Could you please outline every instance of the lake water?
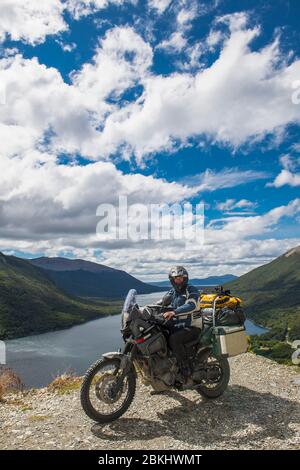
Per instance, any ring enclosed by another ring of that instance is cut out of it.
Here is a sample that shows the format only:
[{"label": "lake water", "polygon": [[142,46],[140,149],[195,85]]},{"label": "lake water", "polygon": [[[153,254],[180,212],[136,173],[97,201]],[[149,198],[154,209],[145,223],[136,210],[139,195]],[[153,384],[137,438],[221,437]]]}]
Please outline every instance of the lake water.
[{"label": "lake water", "polygon": [[[100,357],[102,353],[117,350],[123,343],[120,333],[120,315],[113,316],[105,317],[77,326],[68,329],[7,341],[7,365],[15,370],[23,381],[26,387],[41,387],[47,385],[56,375],[66,372],[73,372],[81,376],[90,365]],[[163,293],[160,292],[138,296],[138,304],[143,305],[152,303],[160,299]],[[250,320],[246,320],[247,334],[261,334],[268,330],[253,324]]]}]

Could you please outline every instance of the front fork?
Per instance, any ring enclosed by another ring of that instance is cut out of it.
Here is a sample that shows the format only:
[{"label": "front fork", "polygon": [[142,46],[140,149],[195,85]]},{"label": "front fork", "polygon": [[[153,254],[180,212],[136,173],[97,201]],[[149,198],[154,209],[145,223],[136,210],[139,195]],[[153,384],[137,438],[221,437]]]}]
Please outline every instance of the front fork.
[{"label": "front fork", "polygon": [[127,342],[122,352],[120,349],[118,352],[111,352],[103,354],[103,357],[109,359],[117,358],[121,361],[119,367],[116,372],[120,372],[116,380],[113,385],[113,393],[117,395],[123,385],[124,380],[126,376],[131,370],[135,371],[132,360],[132,356],[134,353],[133,345],[131,343]]}]

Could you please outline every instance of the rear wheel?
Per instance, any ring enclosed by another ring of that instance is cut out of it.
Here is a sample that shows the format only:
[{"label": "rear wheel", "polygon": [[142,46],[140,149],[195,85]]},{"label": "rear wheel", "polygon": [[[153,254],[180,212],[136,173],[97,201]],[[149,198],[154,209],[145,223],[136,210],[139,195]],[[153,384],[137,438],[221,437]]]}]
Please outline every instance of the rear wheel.
[{"label": "rear wheel", "polygon": [[230,369],[228,361],[226,358],[217,358],[211,355],[207,359],[205,367],[207,374],[207,378],[203,379],[203,383],[196,389],[199,394],[207,398],[216,398],[222,395],[226,389],[228,385],[230,377]]},{"label": "rear wheel", "polygon": [[117,419],[124,414],[129,407],[135,395],[136,383],[136,376],[133,367],[125,377],[120,389],[116,391],[116,382],[119,372],[120,358],[103,358],[92,365],[85,374],[81,389],[81,404],[86,414],[92,419],[100,423],[107,423]]}]

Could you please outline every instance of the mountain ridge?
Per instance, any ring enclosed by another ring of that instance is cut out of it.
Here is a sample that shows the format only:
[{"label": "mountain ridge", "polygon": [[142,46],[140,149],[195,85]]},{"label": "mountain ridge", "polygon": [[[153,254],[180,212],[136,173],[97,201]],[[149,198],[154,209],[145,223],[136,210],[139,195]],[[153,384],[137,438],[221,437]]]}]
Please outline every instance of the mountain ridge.
[{"label": "mountain ridge", "polygon": [[276,258],[270,262],[252,270],[235,280],[225,284],[225,287],[230,289],[232,294],[240,296],[244,299],[247,316],[259,324],[276,330],[281,331],[281,338],[288,330],[291,339],[300,339],[300,246],[297,246]]},{"label": "mountain ridge", "polygon": [[155,286],[143,282],[131,275],[125,271],[81,259],[75,260],[67,258],[57,257],[50,258],[46,257],[40,257],[42,258],[30,259],[30,263],[44,270],[57,287],[72,295],[83,297],[116,298],[121,298],[125,296],[129,289],[133,288],[137,290],[138,294],[145,294],[164,290],[159,286]]},{"label": "mountain ridge", "polygon": [[[209,276],[206,278],[191,278],[189,281],[190,284],[204,286],[213,286],[221,284],[228,282],[237,278],[239,276],[237,276],[230,274],[224,274],[226,275],[214,276]],[[156,281],[151,283],[151,285],[162,286],[170,286],[170,281],[168,280],[164,280],[166,281]]]},{"label": "mountain ridge", "polygon": [[120,307],[120,302],[106,302],[102,300],[94,301],[86,299],[81,299],[70,295],[58,288],[48,276],[46,271],[32,265],[29,261],[13,256],[5,255],[1,252],[0,257],[0,339],[15,338],[69,327],[105,315],[117,313]]}]

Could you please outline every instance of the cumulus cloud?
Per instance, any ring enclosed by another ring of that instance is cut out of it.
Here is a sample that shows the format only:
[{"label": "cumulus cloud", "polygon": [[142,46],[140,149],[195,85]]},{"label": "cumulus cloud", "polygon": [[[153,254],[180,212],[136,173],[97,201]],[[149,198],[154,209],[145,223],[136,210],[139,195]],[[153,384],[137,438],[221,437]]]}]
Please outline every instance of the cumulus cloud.
[{"label": "cumulus cloud", "polygon": [[285,185],[288,185],[292,187],[300,186],[300,157],[292,156],[288,154],[280,157],[280,162],[283,168],[272,183],[268,183],[267,186],[271,186],[279,188]]},{"label": "cumulus cloud", "polygon": [[[231,20],[229,33],[218,58],[211,66],[194,74],[177,72],[168,76],[154,75],[151,71],[153,53],[150,45],[146,42],[130,27],[114,27],[101,40],[91,63],[84,64],[81,70],[73,73],[71,84],[66,84],[57,70],[38,64],[36,59],[26,60],[19,56],[7,58],[0,61],[1,80],[7,88],[10,101],[8,113],[14,116],[3,118],[8,133],[8,126],[14,125],[18,132],[26,135],[24,142],[43,138],[47,131],[47,142],[53,145],[50,151],[60,151],[67,154],[80,153],[87,158],[98,159],[108,158],[118,152],[125,158],[133,154],[140,163],[153,153],[164,150],[172,151],[180,145],[185,146],[190,138],[207,141],[236,148],[250,141],[256,142],[269,134],[277,137],[290,122],[300,122],[300,108],[292,104],[290,97],[292,80],[300,73],[300,60],[296,60],[289,65],[282,61],[278,40],[259,50],[251,51],[250,43],[259,33],[258,28],[246,28],[246,17],[242,16]],[[128,101],[121,98],[124,91],[133,89],[140,86],[140,92]]]},{"label": "cumulus cloud", "polygon": [[97,137],[97,133],[91,119],[92,111],[87,101],[77,88],[66,84],[56,69],[47,67],[38,63],[37,59],[25,59],[19,55],[0,60],[0,78],[5,90],[5,103],[0,108],[0,154],[6,156],[22,155],[25,151],[38,149],[51,143],[53,149],[61,150],[71,154],[75,152],[89,153],[89,147]]},{"label": "cumulus cloud", "polygon": [[0,5],[0,42],[4,40],[8,37],[15,41],[23,41],[32,44],[42,43],[47,35],[54,35],[67,29],[67,25],[63,18],[64,6],[62,0],[1,0]]},{"label": "cumulus cloud", "polygon": [[[186,264],[197,276],[228,272],[239,274],[267,260],[298,243],[296,239],[286,240],[277,240],[267,237],[278,225],[283,217],[296,218],[300,212],[300,201],[296,199],[287,205],[278,207],[264,214],[253,217],[229,217],[211,222],[206,226],[204,247],[196,246],[192,249],[187,248],[184,240],[142,240],[137,243],[130,239],[120,240],[111,240],[109,236],[99,239],[96,233],[96,225],[99,219],[96,215],[96,208],[101,203],[108,203],[117,206],[119,195],[126,195],[130,204],[159,204],[180,202],[197,194],[197,188],[182,184],[139,174],[124,174],[109,162],[96,162],[83,166],[75,165],[58,165],[55,155],[29,152],[22,158],[0,158],[0,214],[1,228],[0,249],[5,251],[14,250],[35,254],[44,253],[49,256],[61,255],[72,252],[73,256],[81,257],[116,267],[123,268],[126,264],[126,271],[149,280],[159,277],[157,273],[167,272],[169,264],[174,264],[174,259],[179,263]],[[265,240],[254,240],[263,234],[267,235]]]},{"label": "cumulus cloud", "polygon": [[240,240],[237,242],[230,242],[222,244],[205,244],[204,247],[189,252],[185,250],[183,245],[172,243],[167,243],[162,247],[150,246],[152,247],[143,246],[143,248],[119,248],[118,250],[104,249],[100,259],[94,255],[93,259],[108,265],[122,269],[122,266],[126,265],[126,269],[131,273],[148,282],[164,279],[167,280],[167,274],[170,267],[176,263],[184,265],[189,271],[191,277],[204,277],[212,275],[222,275],[226,273],[231,273],[237,275],[241,275],[257,267],[270,261],[300,243],[300,238],[286,238],[279,240],[272,237],[264,239],[254,238],[247,240]]},{"label": "cumulus cloud", "polygon": [[16,41],[22,41],[34,45],[44,42],[47,35],[54,35],[64,32],[70,28],[64,19],[64,14],[67,10],[72,17],[78,20],[83,16],[86,16],[111,5],[121,6],[123,4],[128,3],[135,4],[137,0],[41,0],[1,0],[0,5],[0,43],[7,38]]},{"label": "cumulus cloud", "polygon": [[152,49],[130,28],[114,28],[101,40],[92,62],[83,66],[81,70],[74,74],[70,85],[64,82],[58,70],[54,68],[49,68],[39,63],[37,59],[25,59],[19,54],[4,58],[0,62],[0,80],[5,92],[5,103],[0,108],[0,152],[4,155],[20,154],[30,148],[34,150],[46,145],[53,152],[63,152],[70,155],[78,153],[88,158],[97,159],[107,158],[110,152],[102,146],[100,129],[106,115],[116,109],[116,105],[107,102],[106,99],[112,96],[117,97],[126,89],[134,85],[141,75],[146,72],[152,61]]},{"label": "cumulus cloud", "polygon": [[[118,158],[129,158],[134,154],[141,165],[152,153],[187,145],[191,139],[237,148],[247,142],[262,139],[269,133],[276,137],[290,122],[299,123],[299,108],[291,103],[291,84],[300,74],[300,60],[285,62],[281,56],[279,39],[258,50],[251,50],[251,43],[259,34],[259,28],[248,28],[246,15],[241,14],[219,18],[220,24],[227,25],[228,32],[219,36],[214,31],[207,44],[220,46],[219,56],[210,66],[194,73],[179,72],[164,76],[152,72],[153,51],[150,45],[129,26],[109,29],[96,47],[93,59],[71,75],[69,83],[65,82],[57,69],[40,64],[37,59],[26,59],[12,50],[0,60],[0,82],[5,86],[5,102],[0,107],[0,191],[1,249],[40,252],[51,255],[72,251],[74,255],[96,260],[127,270],[139,276],[156,276],[174,262],[174,252],[179,261],[198,270],[198,276],[203,268],[206,275],[229,271],[240,274],[251,265],[256,266],[298,243],[296,239],[275,241],[272,233],[283,217],[298,218],[300,203],[296,200],[259,216],[243,217],[235,216],[212,221],[206,229],[206,248],[188,252],[180,241],[158,243],[148,240],[136,245],[127,240],[115,242],[104,240],[100,245],[95,234],[96,206],[102,202],[116,203],[117,194],[126,194],[132,202],[170,203],[187,199],[201,192],[230,187],[267,177],[266,173],[251,170],[227,169],[217,172],[211,170],[175,183],[139,174],[124,175],[108,159],[118,153]],[[0,35],[26,41],[33,44],[43,41],[46,36],[66,29],[58,1],[40,3],[40,9],[48,7],[46,26],[43,13],[27,16],[41,23],[34,29],[26,20],[26,10],[30,2],[6,1],[0,4]],[[273,183],[279,187],[283,184],[298,185],[296,157],[284,156],[281,160],[283,176]],[[75,17],[88,14],[94,8],[104,8],[109,2],[74,1],[66,4]],[[249,209],[251,202],[245,199],[224,201],[224,210]],[[76,164],[77,154],[95,161],[84,166]],[[178,13],[178,24],[188,24],[187,12]],[[59,165],[60,153],[71,160],[69,165]],[[10,25],[11,10],[21,19]],[[38,9],[38,3],[33,1],[29,7]],[[103,258],[96,258],[100,248]],[[132,98],[123,97],[127,90]],[[258,239],[263,234],[266,240]]]},{"label": "cumulus cloud", "polygon": [[[138,245],[119,249],[118,252],[107,248],[103,250],[102,259],[106,264],[120,267],[124,259],[129,270],[145,280],[150,281],[161,277],[161,273],[167,273],[170,265],[176,263],[185,265],[189,270],[192,277],[204,277],[210,275],[229,273],[240,275],[260,265],[270,261],[284,252],[300,243],[300,238],[278,239],[272,237],[272,233],[284,216],[292,219],[300,213],[300,199],[294,199],[289,204],[277,207],[259,216],[235,217],[211,221],[205,229],[205,243],[203,247],[199,246],[191,250],[186,250],[184,242],[178,241],[166,242],[162,246],[146,243],[142,247]],[[264,234],[264,239],[260,237]]]},{"label": "cumulus cloud", "polygon": [[96,162],[84,166],[76,165],[58,165],[54,155],[36,152],[31,152],[21,158],[16,157],[12,159],[1,157],[0,162],[0,199],[1,241],[3,249],[5,239],[21,249],[25,242],[35,252],[35,242],[39,241],[39,247],[49,245],[58,251],[66,246],[72,246],[80,248],[97,246],[96,227],[97,222],[96,211],[98,204],[107,203],[117,206],[119,194],[127,196],[130,204],[145,203],[152,204],[170,203],[180,201],[191,196],[194,192],[189,187],[152,177],[139,174],[124,174],[120,171],[110,162]]},{"label": "cumulus cloud", "polygon": [[104,100],[112,93],[117,96],[140,80],[152,64],[152,49],[132,28],[126,27],[116,27],[108,31],[105,37],[101,40],[91,63],[85,64],[79,72],[73,75],[73,84],[78,87],[80,91],[99,100]]},{"label": "cumulus cloud", "polygon": [[209,67],[194,74],[182,73],[174,73],[168,76],[155,76],[145,77],[142,81],[145,91],[138,101],[114,112],[107,117],[101,137],[103,146],[112,150],[123,144],[127,144],[139,159],[148,154],[165,149],[171,150],[179,140],[184,144],[190,137],[207,136],[212,142],[237,148],[247,142],[262,140],[269,133],[277,137],[282,130],[289,122],[300,122],[300,109],[291,102],[291,84],[300,72],[300,59],[288,64],[282,61],[278,39],[259,50],[251,51],[251,43],[259,34],[258,28],[249,28],[245,27],[246,15],[231,21],[230,34],[224,42],[217,60]]}]

